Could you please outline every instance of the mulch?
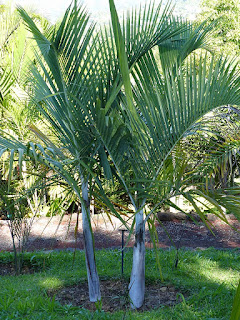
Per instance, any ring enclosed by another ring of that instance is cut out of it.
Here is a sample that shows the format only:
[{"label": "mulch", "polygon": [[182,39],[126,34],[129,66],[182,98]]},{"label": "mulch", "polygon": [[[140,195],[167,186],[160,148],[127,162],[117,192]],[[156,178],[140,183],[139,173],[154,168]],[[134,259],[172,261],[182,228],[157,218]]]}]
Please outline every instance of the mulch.
[{"label": "mulch", "polygon": [[[240,248],[240,223],[233,215],[229,215],[227,224],[218,219],[209,222],[208,224],[211,230],[206,227],[202,222],[195,222],[187,220],[161,221],[161,224],[157,223],[156,228],[158,236],[158,247],[163,248],[175,247],[178,248],[184,247],[196,249],[197,248],[207,248],[212,247],[219,248]],[[59,225],[59,219],[55,217],[53,219],[45,218],[41,218],[36,221],[33,226],[26,249],[29,251],[42,250],[72,250],[76,249],[83,250],[83,234],[80,226],[75,234],[76,217],[70,218],[66,215]],[[109,248],[117,248],[121,247],[122,235],[118,229],[114,229],[108,225],[100,224],[94,228],[95,245],[96,249]],[[12,251],[12,243],[7,221],[0,220],[0,251]],[[146,233],[146,248],[152,248],[152,241],[148,230]],[[128,247],[132,247],[134,243],[134,237],[132,236],[127,244]],[[125,242],[127,239],[127,232],[125,235]]]},{"label": "mulch", "polygon": [[[88,292],[88,286],[87,282],[82,282],[56,290],[49,290],[47,294],[51,297],[55,296],[55,301],[59,301],[63,305],[67,305],[76,306],[94,311],[98,308],[106,312],[115,312],[121,310],[129,310],[130,306],[128,291],[128,282],[122,278],[117,280],[101,280],[100,286],[101,294],[101,307],[89,301]],[[146,284],[145,297],[143,306],[137,312],[141,312],[159,308],[163,306],[172,306],[182,301],[183,294],[178,291],[171,285],[166,286],[159,282]],[[186,293],[184,293],[185,297],[186,297]]]},{"label": "mulch", "polygon": [[[174,246],[178,248],[184,247],[196,249],[197,248],[203,248],[201,249],[212,247],[220,249],[227,248],[240,248],[240,223],[235,219],[228,219],[229,225],[218,219],[217,220],[210,222],[207,228],[204,223],[199,222],[195,223],[188,221],[175,221],[162,222],[162,225],[158,225],[157,229],[159,241],[159,247],[165,248],[170,246]],[[171,239],[168,238],[164,229],[167,231]]]}]

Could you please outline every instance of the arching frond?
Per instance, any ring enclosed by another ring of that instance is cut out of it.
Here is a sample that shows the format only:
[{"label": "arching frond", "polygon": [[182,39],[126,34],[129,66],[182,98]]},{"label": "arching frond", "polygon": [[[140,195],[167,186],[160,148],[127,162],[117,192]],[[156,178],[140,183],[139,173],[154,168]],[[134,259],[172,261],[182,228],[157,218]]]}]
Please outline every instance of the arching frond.
[{"label": "arching frond", "polygon": [[175,72],[170,69],[164,76],[159,73],[155,60],[152,54],[148,54],[139,64],[139,66],[134,73],[135,86],[134,93],[136,106],[139,116],[139,120],[135,129],[138,135],[147,159],[146,164],[151,166],[154,173],[158,172],[164,161],[170,152],[176,144],[198,119],[208,112],[220,106],[230,104],[239,105],[239,74],[236,65],[230,63],[225,59],[221,59],[215,62],[214,58],[212,58],[210,68],[207,67],[208,55],[204,56],[200,59],[200,63],[198,73],[196,72],[197,64],[195,59],[190,58],[187,63],[186,68],[181,67]]}]

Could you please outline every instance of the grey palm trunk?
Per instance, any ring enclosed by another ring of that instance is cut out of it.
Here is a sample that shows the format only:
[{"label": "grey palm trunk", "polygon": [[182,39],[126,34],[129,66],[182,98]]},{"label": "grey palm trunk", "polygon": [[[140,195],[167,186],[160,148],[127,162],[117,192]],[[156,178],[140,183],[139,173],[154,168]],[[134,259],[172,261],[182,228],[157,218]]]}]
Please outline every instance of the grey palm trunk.
[{"label": "grey palm trunk", "polygon": [[145,290],[145,222],[143,218],[143,209],[136,213],[135,218],[135,242],[133,250],[133,260],[131,276],[129,286],[129,295],[132,308],[139,308],[143,305]]},{"label": "grey palm trunk", "polygon": [[88,282],[89,294],[89,298],[91,302],[96,302],[101,299],[100,286],[99,277],[97,271],[95,259],[94,247],[93,236],[91,228],[90,206],[90,202],[88,192],[88,181],[83,179],[82,186],[82,196],[83,200],[82,207],[82,222],[84,242],[85,254],[86,265]]}]

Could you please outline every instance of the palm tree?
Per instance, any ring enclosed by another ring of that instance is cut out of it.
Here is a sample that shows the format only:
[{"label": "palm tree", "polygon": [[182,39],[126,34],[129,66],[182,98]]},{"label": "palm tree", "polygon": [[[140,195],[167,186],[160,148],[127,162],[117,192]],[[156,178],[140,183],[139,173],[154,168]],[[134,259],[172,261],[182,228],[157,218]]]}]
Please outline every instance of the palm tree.
[{"label": "palm tree", "polygon": [[[121,76],[112,37],[108,38],[107,29],[94,34],[94,25],[89,23],[89,18],[84,9],[77,7],[76,1],[74,6],[68,8],[61,22],[55,26],[51,27],[45,35],[39,30],[34,22],[22,8],[18,9],[27,27],[31,31],[38,46],[35,57],[35,61],[28,73],[31,93],[34,104],[51,130],[53,139],[49,138],[33,125],[29,127],[44,144],[44,148],[40,143],[36,144],[31,142],[21,141],[6,133],[2,133],[0,141],[1,149],[1,154],[10,150],[10,170],[14,161],[14,157],[18,156],[20,169],[24,158],[34,162],[43,164],[60,176],[75,193],[81,203],[87,274],[88,278],[90,301],[94,302],[101,299],[98,274],[95,263],[93,239],[90,220],[89,201],[89,189],[95,182],[101,192],[101,186],[96,175],[96,169],[101,165],[107,176],[110,172],[106,151],[101,134],[102,129],[109,133],[108,141],[120,158],[122,154],[128,147],[130,138],[129,131],[124,124],[123,118],[118,116],[120,98],[123,94],[121,90],[124,80]],[[189,26],[169,18],[169,7],[160,15],[160,5],[154,12],[152,4],[142,13],[134,13],[131,33],[126,28],[126,36],[128,48],[128,58],[129,64],[132,68],[154,45],[161,43],[185,30]],[[109,201],[105,198],[106,202],[110,205]]]},{"label": "palm tree", "polygon": [[[135,176],[135,189],[132,185],[134,181],[126,181],[121,171],[121,165],[117,167],[136,210],[135,219],[135,244],[133,250],[133,265],[129,287],[132,306],[140,308],[144,300],[145,280],[145,224],[150,216],[150,213],[144,220],[143,209],[148,199],[148,193],[154,186],[167,158],[179,141],[191,130],[193,125],[206,113],[220,106],[240,104],[239,93],[240,80],[236,62],[227,60],[223,58],[215,59],[206,54],[201,54],[198,61],[192,56],[183,64],[184,59],[190,51],[183,48],[182,52],[175,55],[174,60],[165,59],[160,68],[154,53],[150,51],[141,58],[132,70],[127,63],[128,50],[125,46],[120,26],[116,17],[116,12],[112,3],[112,19],[116,22],[114,33],[116,46],[118,51],[118,57],[126,94],[126,99],[122,98],[122,103],[129,126],[136,143],[127,158]],[[108,151],[113,159],[118,157],[111,148],[107,146]],[[131,193],[131,188],[138,192],[136,201]],[[131,84],[130,77],[130,70],[133,80]],[[160,54],[161,61],[161,49]]]},{"label": "palm tree", "polygon": [[[225,70],[226,62],[222,61],[214,72],[213,67],[207,72],[205,63],[208,57],[201,59],[199,75],[194,70],[196,63],[192,60],[184,69],[175,63],[181,61],[192,51],[204,43],[206,32],[201,25],[194,33],[190,25],[173,18],[168,6],[161,15],[159,5],[155,12],[151,4],[142,12],[133,11],[132,15],[127,17],[125,27],[121,31],[113,1],[110,0],[112,23],[112,29],[103,29],[94,35],[94,26],[88,24],[89,18],[84,10],[75,4],[72,8],[68,8],[61,22],[48,30],[47,36],[43,34],[24,10],[19,8],[19,12],[37,42],[36,62],[28,72],[35,106],[51,129],[53,138],[48,137],[35,127],[31,126],[32,130],[44,144],[21,141],[6,133],[0,138],[1,154],[10,150],[10,173],[16,155],[21,169],[23,159],[29,159],[35,163],[44,164],[62,178],[75,193],[81,203],[90,301],[100,300],[99,280],[95,263],[94,250],[89,208],[89,189],[94,181],[101,192],[101,185],[96,174],[96,168],[102,167],[107,176],[111,176],[108,156],[112,160],[136,210],[136,224],[133,268],[130,285],[130,295],[133,306],[140,307],[144,296],[144,265],[145,249],[144,245],[145,223],[143,216],[143,207],[147,200],[147,193],[154,184],[167,156],[182,136],[201,115],[215,107],[208,104],[214,100],[212,94],[216,89],[212,80],[218,79],[224,96],[229,88],[229,97],[238,89],[234,71]],[[159,47],[159,52],[168,48],[175,60],[162,59],[162,74],[152,51],[153,47]],[[133,170],[135,178],[134,188],[124,177],[124,173],[129,167]],[[130,79],[130,71],[135,82],[133,94]],[[138,192],[136,202],[131,189]],[[198,103],[198,97],[203,97],[203,105]],[[225,81],[228,73],[233,82]],[[206,95],[210,101],[204,101]],[[181,42],[185,43],[184,50]]]}]

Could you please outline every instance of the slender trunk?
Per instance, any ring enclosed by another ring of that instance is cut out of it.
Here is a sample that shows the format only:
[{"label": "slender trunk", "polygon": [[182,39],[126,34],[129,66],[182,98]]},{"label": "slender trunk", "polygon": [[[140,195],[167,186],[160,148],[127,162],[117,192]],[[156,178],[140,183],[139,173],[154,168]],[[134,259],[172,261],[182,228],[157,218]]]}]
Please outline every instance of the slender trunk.
[{"label": "slender trunk", "polygon": [[[22,164],[22,175],[25,189],[26,191],[29,187],[27,181],[27,177],[25,172],[27,171],[26,161],[23,161]],[[31,211],[34,216],[36,215],[36,211],[33,206],[29,197],[27,196],[26,195],[27,201],[27,202]],[[39,206],[35,206],[36,209]]]},{"label": "slender trunk", "polygon": [[136,213],[135,217],[136,221],[135,234],[135,242],[133,250],[133,262],[131,275],[129,287],[129,294],[132,308],[139,308],[143,305],[145,290],[145,226],[143,216],[143,208],[140,212]]},{"label": "slender trunk", "polygon": [[84,203],[82,203],[82,214],[83,234],[84,238],[85,256],[87,272],[89,292],[89,298],[91,302],[96,302],[101,299],[99,278],[96,267],[94,249],[93,236],[91,228],[90,213],[90,201],[88,197],[88,182],[85,180],[83,180],[82,185],[82,196]]}]

